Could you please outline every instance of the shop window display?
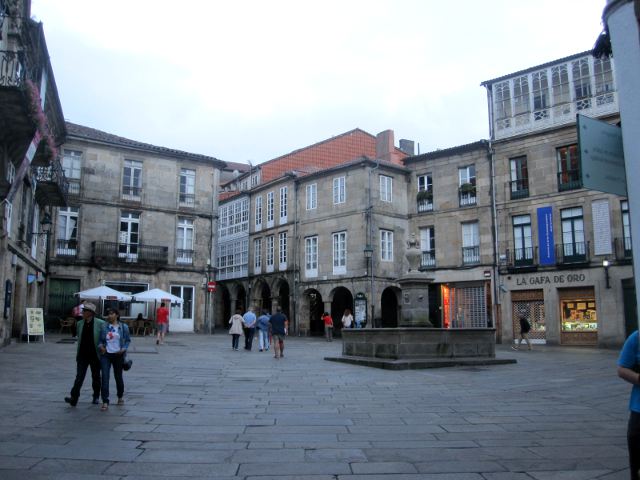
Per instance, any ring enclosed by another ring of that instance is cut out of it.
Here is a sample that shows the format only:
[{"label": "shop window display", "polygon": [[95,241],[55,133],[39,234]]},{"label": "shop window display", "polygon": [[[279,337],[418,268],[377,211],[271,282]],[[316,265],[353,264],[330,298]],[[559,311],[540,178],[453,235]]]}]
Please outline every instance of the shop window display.
[{"label": "shop window display", "polygon": [[562,332],[597,332],[597,314],[595,300],[590,300],[574,300],[562,301],[561,307],[562,309]]}]

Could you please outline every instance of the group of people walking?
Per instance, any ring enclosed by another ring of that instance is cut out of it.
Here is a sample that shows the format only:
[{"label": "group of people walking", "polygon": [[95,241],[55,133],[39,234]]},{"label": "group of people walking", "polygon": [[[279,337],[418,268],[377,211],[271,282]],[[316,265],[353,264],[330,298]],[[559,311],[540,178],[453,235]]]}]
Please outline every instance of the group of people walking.
[{"label": "group of people walking", "polygon": [[115,309],[107,309],[107,322],[96,316],[96,305],[86,301],[82,306],[82,319],[77,322],[77,332],[76,373],[75,380],[69,396],[64,398],[65,402],[73,406],[77,405],[80,396],[80,392],[88,369],[91,369],[93,396],[92,403],[98,405],[102,399],[101,411],[108,410],[110,399],[109,384],[110,374],[112,366],[116,383],[117,405],[124,405],[124,388],[123,371],[126,367],[126,353],[131,341],[128,326],[120,321],[119,311]]},{"label": "group of people walking", "polygon": [[243,315],[242,309],[237,309],[235,314],[230,318],[229,323],[230,326],[229,333],[232,337],[232,349],[236,351],[239,350],[239,342],[240,336],[244,335],[245,339],[244,350],[252,351],[253,340],[257,330],[260,352],[269,351],[271,344],[274,348],[274,358],[278,359],[284,356],[284,338],[288,332],[288,320],[285,314],[282,312],[281,307],[277,307],[275,314],[271,315],[265,309],[258,318],[251,306]]}]

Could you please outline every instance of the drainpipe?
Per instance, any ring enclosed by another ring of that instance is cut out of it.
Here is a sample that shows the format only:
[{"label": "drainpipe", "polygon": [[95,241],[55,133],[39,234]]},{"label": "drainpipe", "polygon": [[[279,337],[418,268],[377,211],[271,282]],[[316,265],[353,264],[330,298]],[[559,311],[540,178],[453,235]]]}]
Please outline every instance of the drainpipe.
[{"label": "drainpipe", "polygon": [[373,247],[373,211],[372,188],[372,173],[379,168],[379,160],[376,158],[376,166],[372,168],[369,168],[368,175],[368,204],[366,217],[368,229],[368,244],[373,250],[370,262],[370,294],[371,322],[367,324],[372,328],[374,327],[375,309],[375,301],[374,282],[375,250]]},{"label": "drainpipe", "polygon": [[298,248],[298,244],[299,240],[298,235],[298,202],[299,180],[295,174],[293,175],[294,181],[294,211],[293,234],[293,281],[292,309],[291,314],[293,318],[293,331],[297,333],[300,336],[299,326],[297,316],[297,300],[298,296],[297,292],[299,280],[299,261],[298,256],[302,250]]},{"label": "drainpipe", "polygon": [[[217,234],[218,230],[219,186],[219,179],[220,171],[218,167],[214,167],[213,174],[212,216],[211,223],[210,248],[207,268],[210,280],[216,280],[217,264],[218,238]],[[216,293],[209,293],[207,290],[207,303],[206,305],[209,310],[207,318],[209,323],[209,334],[214,333],[215,327],[215,310],[213,302]]]}]

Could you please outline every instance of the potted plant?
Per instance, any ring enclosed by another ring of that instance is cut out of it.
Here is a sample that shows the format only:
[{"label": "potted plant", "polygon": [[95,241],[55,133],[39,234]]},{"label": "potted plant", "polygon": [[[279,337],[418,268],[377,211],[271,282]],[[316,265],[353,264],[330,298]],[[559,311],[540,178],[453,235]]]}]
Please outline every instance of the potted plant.
[{"label": "potted plant", "polygon": [[475,194],[476,190],[476,186],[474,184],[470,183],[462,183],[464,184],[460,185],[459,190],[461,193],[468,194]]},{"label": "potted plant", "polygon": [[431,202],[433,198],[433,194],[431,191],[427,190],[422,190],[417,193],[417,201],[422,202],[420,201],[424,201]]}]

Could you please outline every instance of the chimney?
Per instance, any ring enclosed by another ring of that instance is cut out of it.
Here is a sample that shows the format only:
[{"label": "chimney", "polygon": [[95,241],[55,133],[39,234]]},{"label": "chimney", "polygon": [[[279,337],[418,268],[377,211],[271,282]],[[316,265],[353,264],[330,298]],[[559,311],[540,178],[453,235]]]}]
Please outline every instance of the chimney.
[{"label": "chimney", "polygon": [[394,145],[394,130],[386,130],[376,135],[376,158],[382,160],[389,161],[393,161]]},{"label": "chimney", "polygon": [[399,142],[399,147],[402,151],[411,156],[415,156],[414,140],[400,139]]}]

